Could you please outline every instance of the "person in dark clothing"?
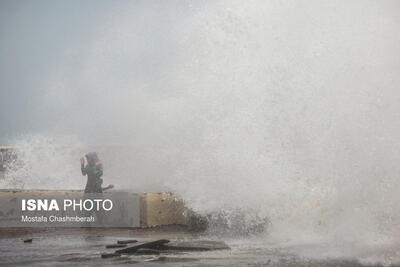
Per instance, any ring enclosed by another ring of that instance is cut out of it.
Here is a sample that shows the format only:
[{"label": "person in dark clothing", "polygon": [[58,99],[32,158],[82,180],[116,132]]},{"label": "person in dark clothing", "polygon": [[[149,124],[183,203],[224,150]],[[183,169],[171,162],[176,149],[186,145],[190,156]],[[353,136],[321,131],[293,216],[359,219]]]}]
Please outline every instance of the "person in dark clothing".
[{"label": "person in dark clothing", "polygon": [[104,190],[111,189],[115,186],[111,185],[106,186],[108,187],[101,187],[102,183],[103,183],[103,179],[101,178],[103,174],[103,167],[101,162],[100,161],[96,152],[90,152],[85,155],[87,161],[87,165],[85,167],[85,162],[84,158],[80,158],[81,166],[81,171],[83,176],[88,176],[87,183],[85,189],[85,193],[102,193]]},{"label": "person in dark clothing", "polygon": [[86,156],[87,164],[85,168],[85,161],[82,157],[81,160],[81,167],[82,175],[85,176],[87,175],[88,177],[85,189],[85,193],[102,193],[103,191],[101,187],[102,182],[103,184],[103,179],[101,179],[101,176],[103,176],[103,167],[96,152],[91,152],[86,154]]},{"label": "person in dark clothing", "polygon": [[85,189],[85,193],[102,193],[102,190],[103,191],[101,186],[103,181],[101,177],[102,177],[103,173],[103,168],[101,163],[96,152],[91,152],[86,154],[87,165],[85,167],[84,163],[84,159],[82,157],[81,160],[81,167],[82,175],[85,176],[87,175],[87,183]]},{"label": "person in dark clothing", "polygon": [[[101,178],[103,174],[103,167],[100,161],[96,152],[90,152],[85,155],[87,161],[87,165],[85,167],[85,162],[84,158],[80,158],[81,166],[81,171],[83,176],[87,176],[87,181],[86,186],[84,192],[84,199],[90,199],[94,198],[98,199],[103,197],[103,190],[105,190],[113,188],[113,184],[106,187],[102,187],[103,179]],[[94,212],[98,219],[98,223],[102,224],[104,217],[104,210],[99,210],[101,211]],[[86,216],[92,215],[92,212],[86,212]]]}]

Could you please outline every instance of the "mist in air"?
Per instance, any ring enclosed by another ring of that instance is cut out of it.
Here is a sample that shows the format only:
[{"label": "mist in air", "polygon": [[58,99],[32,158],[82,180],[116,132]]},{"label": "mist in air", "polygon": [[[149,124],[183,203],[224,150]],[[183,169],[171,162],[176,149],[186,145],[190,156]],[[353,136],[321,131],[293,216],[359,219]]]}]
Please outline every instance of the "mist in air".
[{"label": "mist in air", "polygon": [[5,0],[0,8],[1,62],[1,137],[3,142],[17,145],[21,153],[19,165],[11,168],[1,187],[46,188],[83,188],[85,181],[80,173],[79,158],[90,150],[97,150],[104,164],[104,181],[115,185],[117,189],[137,192],[166,190],[179,193],[195,211],[203,213],[242,211],[248,221],[268,217],[272,225],[269,235],[280,240],[292,239],[305,240],[316,239],[341,240],[368,244],[372,242],[394,242],[400,225],[400,139],[400,30],[399,1],[186,1],[119,1],[112,5],[106,2],[41,2],[24,5]]}]

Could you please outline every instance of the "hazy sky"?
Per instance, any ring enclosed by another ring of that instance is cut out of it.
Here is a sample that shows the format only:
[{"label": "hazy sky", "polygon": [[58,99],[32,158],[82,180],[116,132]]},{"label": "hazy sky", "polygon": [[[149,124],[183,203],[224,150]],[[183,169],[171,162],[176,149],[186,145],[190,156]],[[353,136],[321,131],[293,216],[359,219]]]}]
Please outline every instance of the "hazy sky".
[{"label": "hazy sky", "polygon": [[90,37],[95,27],[108,14],[108,10],[113,1],[7,1],[1,0],[0,5],[0,95],[1,102],[0,109],[0,142],[4,142],[15,134],[36,131],[41,125],[30,114],[39,108],[37,98],[40,97],[49,72],[59,64],[59,59],[70,46],[79,47]]},{"label": "hazy sky", "polygon": [[[94,42],[102,36],[101,31],[109,31],[106,26],[118,32],[118,25],[112,25],[113,20],[118,20],[120,15],[128,6],[131,13],[133,22],[140,21],[140,25],[133,23],[132,27],[139,27],[152,30],[146,35],[137,36],[140,40],[157,39],[162,31],[156,28],[169,27],[165,20],[175,24],[170,18],[176,12],[182,14],[190,14],[190,10],[182,12],[187,4],[180,4],[176,1],[105,1],[101,0],[91,1],[26,1],[0,0],[0,7],[0,123],[0,143],[5,143],[13,139],[15,135],[39,132],[43,129],[52,128],[57,121],[68,116],[53,109],[43,106],[43,99],[55,72],[61,73],[73,81],[80,71],[66,73],[64,65],[70,53],[77,66],[90,50]],[[153,67],[151,71],[147,70],[145,64],[155,66],[163,60],[162,49],[157,49],[161,54],[152,49],[154,54],[145,56],[143,67],[137,74],[145,76],[157,72]],[[74,61],[67,64],[74,65]]]}]

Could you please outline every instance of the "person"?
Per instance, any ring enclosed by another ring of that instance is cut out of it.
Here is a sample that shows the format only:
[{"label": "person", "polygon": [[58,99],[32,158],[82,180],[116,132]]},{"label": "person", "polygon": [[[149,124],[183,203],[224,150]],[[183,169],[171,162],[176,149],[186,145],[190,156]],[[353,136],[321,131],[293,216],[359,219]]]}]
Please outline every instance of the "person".
[{"label": "person", "polygon": [[[87,176],[87,181],[86,186],[84,192],[84,199],[99,199],[103,198],[103,191],[109,189],[113,188],[113,184],[106,187],[102,187],[103,179],[101,178],[103,174],[103,167],[100,161],[96,152],[90,152],[85,155],[87,161],[87,165],[85,167],[85,159],[83,158],[80,159],[81,165],[81,171],[83,176]],[[93,213],[95,213],[98,219],[98,223],[101,225],[104,221],[104,213],[103,209]],[[92,214],[91,210],[90,212],[86,212],[86,217]]]},{"label": "person", "polygon": [[81,166],[81,171],[83,176],[87,176],[87,181],[85,189],[85,193],[101,193],[105,190],[113,188],[113,185],[109,185],[106,187],[101,187],[103,182],[103,179],[101,178],[103,174],[103,167],[101,162],[100,161],[96,152],[90,152],[85,155],[87,161],[87,165],[85,167],[85,162],[84,158],[80,158]]},{"label": "person", "polygon": [[81,166],[81,171],[83,176],[87,176],[87,181],[85,189],[85,193],[102,193],[102,188],[101,186],[103,181],[101,177],[102,177],[103,173],[103,168],[101,163],[96,152],[90,152],[85,155],[87,161],[87,165],[85,167],[85,162],[84,158],[80,158]]}]

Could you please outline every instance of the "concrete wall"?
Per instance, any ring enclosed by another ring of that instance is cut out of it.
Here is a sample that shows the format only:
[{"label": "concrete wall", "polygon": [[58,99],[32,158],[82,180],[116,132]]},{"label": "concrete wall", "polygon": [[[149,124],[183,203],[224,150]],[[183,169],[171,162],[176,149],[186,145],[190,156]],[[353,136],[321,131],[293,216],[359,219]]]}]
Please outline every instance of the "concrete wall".
[{"label": "concrete wall", "polygon": [[141,209],[140,207],[141,218],[140,223],[141,227],[151,227],[163,225],[189,225],[188,215],[188,211],[184,204],[183,200],[177,196],[170,193],[146,193],[140,195]]}]

